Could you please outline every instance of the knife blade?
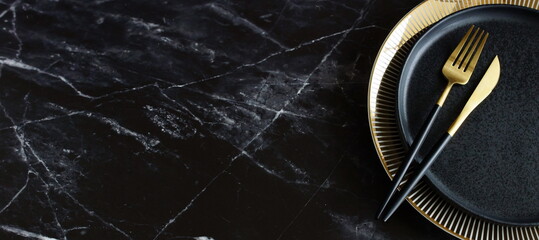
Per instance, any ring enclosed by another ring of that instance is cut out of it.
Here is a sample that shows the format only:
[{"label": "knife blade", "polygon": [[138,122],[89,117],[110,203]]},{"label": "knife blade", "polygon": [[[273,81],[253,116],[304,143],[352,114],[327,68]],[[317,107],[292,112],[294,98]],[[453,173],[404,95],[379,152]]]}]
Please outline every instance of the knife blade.
[{"label": "knife blade", "polygon": [[500,65],[498,56],[495,57],[486,72],[478,85],[472,94],[461,112],[449,128],[448,132],[452,137],[460,127],[464,121],[475,108],[489,95],[497,84],[499,79],[500,73]]}]

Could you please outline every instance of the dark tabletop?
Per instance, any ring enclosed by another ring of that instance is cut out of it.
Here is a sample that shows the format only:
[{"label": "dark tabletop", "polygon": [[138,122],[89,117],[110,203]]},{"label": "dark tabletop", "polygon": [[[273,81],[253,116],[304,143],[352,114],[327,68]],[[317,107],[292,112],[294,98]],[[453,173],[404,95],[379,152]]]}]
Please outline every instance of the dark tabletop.
[{"label": "dark tabletop", "polygon": [[275,240],[298,239],[453,239],[405,204],[387,224],[375,220],[374,215],[389,186],[389,180],[380,164],[371,139],[367,117],[367,92],[371,67],[382,42],[396,22],[420,1],[384,0],[360,1],[316,0],[259,1],[193,0],[189,1],[39,0],[7,0],[0,3],[0,232],[0,239],[66,239],[217,240],[238,239]]}]

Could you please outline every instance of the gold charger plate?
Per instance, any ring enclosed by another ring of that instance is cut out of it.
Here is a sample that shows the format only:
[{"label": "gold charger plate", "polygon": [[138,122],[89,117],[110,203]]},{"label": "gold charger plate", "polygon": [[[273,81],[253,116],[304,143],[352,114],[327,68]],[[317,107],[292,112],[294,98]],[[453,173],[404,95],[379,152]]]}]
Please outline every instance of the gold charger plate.
[{"label": "gold charger plate", "polygon": [[[372,136],[378,155],[383,166],[390,178],[395,174],[405,154],[405,144],[400,135],[395,108],[397,91],[400,74],[407,55],[425,30],[446,16],[464,9],[482,5],[499,4],[515,5],[539,10],[539,0],[479,0],[473,1],[467,0],[427,0],[417,6],[404,16],[391,31],[382,46],[374,63],[369,85],[368,102],[369,122]],[[539,240],[539,226],[514,226],[497,223],[466,212],[456,207],[437,192],[429,185],[422,182],[416,187],[407,200],[414,208],[430,221],[445,231],[461,239],[534,240]]]}]

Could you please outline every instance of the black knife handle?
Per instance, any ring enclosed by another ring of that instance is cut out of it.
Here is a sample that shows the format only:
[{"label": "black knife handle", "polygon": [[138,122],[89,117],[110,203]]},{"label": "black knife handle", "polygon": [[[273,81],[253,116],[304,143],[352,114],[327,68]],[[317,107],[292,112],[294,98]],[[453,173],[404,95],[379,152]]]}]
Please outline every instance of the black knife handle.
[{"label": "black knife handle", "polygon": [[408,180],[405,186],[399,193],[398,197],[393,201],[388,210],[383,216],[383,221],[386,222],[406,198],[413,189],[425,174],[427,170],[437,158],[452,137],[449,133],[445,133],[438,141],[435,145],[431,150],[428,155],[421,163],[419,167],[415,173]]},{"label": "black knife handle", "polygon": [[397,173],[393,179],[391,189],[384,202],[381,206],[377,214],[378,220],[389,202],[392,198],[396,191],[397,187],[401,184],[402,180],[411,164],[419,151],[432,127],[435,120],[439,112],[440,112],[441,106],[435,103],[426,120],[423,124],[417,136],[413,140],[413,142],[406,156],[403,160],[399,168]]}]

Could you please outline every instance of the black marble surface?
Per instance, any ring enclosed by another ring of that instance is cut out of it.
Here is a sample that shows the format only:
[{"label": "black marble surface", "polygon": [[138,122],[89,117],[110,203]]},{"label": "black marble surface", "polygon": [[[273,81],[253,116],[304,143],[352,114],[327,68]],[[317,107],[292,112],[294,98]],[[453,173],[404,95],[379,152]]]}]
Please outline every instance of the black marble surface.
[{"label": "black marble surface", "polygon": [[361,1],[313,0],[237,1],[215,0],[207,1],[17,0],[0,2],[0,141],[0,239],[131,239],[154,240],[190,239],[199,240],[254,239],[260,240],[313,239],[453,239],[450,235],[437,228],[406,204],[388,223],[376,222],[374,214],[388,187],[389,181],[379,163],[371,139],[367,120],[366,97],[371,67],[379,47],[394,24],[419,1],[384,0]]}]

